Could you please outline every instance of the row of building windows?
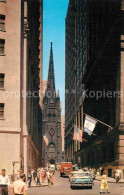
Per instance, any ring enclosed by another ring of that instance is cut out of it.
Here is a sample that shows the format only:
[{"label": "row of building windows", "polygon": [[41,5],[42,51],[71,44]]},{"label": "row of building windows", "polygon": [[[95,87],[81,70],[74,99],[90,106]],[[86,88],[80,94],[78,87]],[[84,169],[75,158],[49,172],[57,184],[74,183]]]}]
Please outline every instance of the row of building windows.
[{"label": "row of building windows", "polygon": [[[5,31],[5,15],[0,14],[0,31]],[[0,55],[5,53],[5,39],[0,39]],[[0,74],[0,89],[3,89],[4,88],[4,84],[5,74],[1,73]],[[4,117],[4,107],[5,107],[4,103],[0,103],[0,119],[3,119]],[[6,0],[0,0],[0,2],[4,2],[5,4]]]}]

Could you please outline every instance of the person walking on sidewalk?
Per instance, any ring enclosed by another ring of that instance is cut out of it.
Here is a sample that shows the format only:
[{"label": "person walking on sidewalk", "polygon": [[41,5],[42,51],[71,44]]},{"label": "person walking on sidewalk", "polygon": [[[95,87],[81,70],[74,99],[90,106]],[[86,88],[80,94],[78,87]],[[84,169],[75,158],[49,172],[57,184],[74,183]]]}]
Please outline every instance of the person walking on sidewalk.
[{"label": "person walking on sidewalk", "polygon": [[8,191],[10,191],[10,183],[9,178],[6,174],[6,170],[4,169],[3,168],[0,176],[0,194],[3,195],[8,195]]},{"label": "person walking on sidewalk", "polygon": [[50,189],[51,185],[51,175],[49,171],[47,173],[47,179],[49,187]]},{"label": "person walking on sidewalk", "polygon": [[37,175],[37,171],[35,170],[33,173],[34,181],[36,182]]},{"label": "person walking on sidewalk", "polygon": [[20,175],[20,179],[15,181],[12,186],[13,192],[14,195],[26,195],[26,193],[27,187],[25,181],[24,183],[25,178],[25,174],[21,174],[23,175]]},{"label": "person walking on sidewalk", "polygon": [[29,169],[28,176],[28,187],[32,186],[31,185],[32,179],[32,175],[30,170]]},{"label": "person walking on sidewalk", "polygon": [[37,186],[39,184],[40,186],[40,171],[37,171]]},{"label": "person walking on sidewalk", "polygon": [[121,176],[121,170],[119,168],[116,170],[115,177],[116,182],[118,182],[120,180]]},{"label": "person walking on sidewalk", "polygon": [[103,193],[105,189],[107,192],[107,193],[111,193],[109,191],[108,185],[106,172],[104,170],[102,177],[100,189],[100,193]]},{"label": "person walking on sidewalk", "polygon": [[41,173],[42,183],[44,183],[45,177],[45,173],[44,169]]},{"label": "person walking on sidewalk", "polygon": [[53,172],[51,172],[50,177],[51,187],[54,183],[54,176]]},{"label": "person walking on sidewalk", "polygon": [[19,171],[19,173],[16,177],[16,180],[19,180],[21,175],[24,174],[25,176],[25,178],[24,182],[26,182],[26,175],[25,175],[23,170],[22,167]]}]

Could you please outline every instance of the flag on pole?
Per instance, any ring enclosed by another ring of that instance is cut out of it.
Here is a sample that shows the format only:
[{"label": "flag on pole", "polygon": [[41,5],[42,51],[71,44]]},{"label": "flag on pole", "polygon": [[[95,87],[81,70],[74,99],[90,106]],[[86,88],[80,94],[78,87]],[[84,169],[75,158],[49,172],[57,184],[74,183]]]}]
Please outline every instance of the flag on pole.
[{"label": "flag on pole", "polygon": [[75,126],[74,129],[73,140],[78,140],[76,141],[82,142],[83,131],[81,130]]},{"label": "flag on pole", "polygon": [[86,115],[84,126],[84,132],[86,132],[91,136],[92,133],[96,125],[97,121]]},{"label": "flag on pole", "polygon": [[43,137],[44,140],[47,146],[48,146],[49,143],[48,138],[48,134],[46,133]]}]

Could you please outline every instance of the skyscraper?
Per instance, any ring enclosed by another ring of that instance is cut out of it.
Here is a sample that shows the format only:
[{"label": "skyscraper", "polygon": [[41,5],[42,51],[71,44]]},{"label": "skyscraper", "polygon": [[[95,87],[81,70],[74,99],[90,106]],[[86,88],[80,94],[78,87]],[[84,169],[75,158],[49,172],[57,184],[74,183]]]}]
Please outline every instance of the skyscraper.
[{"label": "skyscraper", "polygon": [[8,174],[12,174],[12,170],[16,172],[19,168],[23,167],[26,174],[29,168],[34,168],[39,166],[39,157],[41,149],[41,125],[38,119],[40,110],[41,110],[39,102],[39,86],[41,89],[42,77],[42,10],[43,4],[42,0],[34,0],[30,1],[26,0],[11,0],[7,1],[3,0],[4,1],[0,1],[0,149],[0,156],[2,156],[0,163],[0,169],[5,168]]},{"label": "skyscraper", "polygon": [[[115,168],[119,167],[123,171],[124,158],[123,157],[123,124],[124,120],[123,113],[123,96],[121,95],[123,91],[123,35],[124,31],[123,26],[123,17],[124,1],[122,0],[117,1],[109,0],[101,1],[103,0],[83,0],[85,1],[77,0],[70,0],[67,13],[66,20],[66,68],[65,72],[66,76],[65,81],[66,95],[65,102],[66,106],[65,121],[65,144],[66,160],[72,161],[79,164],[79,166],[86,166],[98,168],[102,167],[102,171],[106,170],[109,176],[112,176]],[[95,129],[94,133],[96,136],[92,135],[91,137],[84,132],[83,138],[89,142],[80,143],[73,140],[72,136],[69,132],[73,133],[74,125],[78,126],[79,128],[83,128],[83,123],[85,119],[85,114],[87,114],[99,120],[100,120],[113,127],[113,130],[109,131],[107,127],[98,122]],[[72,108],[70,109],[69,102],[74,102]],[[75,93],[71,94],[73,89]]]}]

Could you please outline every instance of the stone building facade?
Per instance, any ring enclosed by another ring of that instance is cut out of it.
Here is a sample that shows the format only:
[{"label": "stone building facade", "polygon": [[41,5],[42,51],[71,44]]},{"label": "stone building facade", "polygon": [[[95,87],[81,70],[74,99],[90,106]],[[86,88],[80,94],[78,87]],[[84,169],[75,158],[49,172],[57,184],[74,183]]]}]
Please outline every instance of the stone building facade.
[{"label": "stone building facade", "polygon": [[28,169],[35,168],[39,166],[39,158],[41,151],[41,116],[41,111],[39,99],[39,87],[41,87],[40,83],[42,83],[42,12],[43,4],[42,0],[10,0],[8,1],[4,0],[0,0],[0,156],[2,156],[0,163],[0,169],[4,168],[7,170],[7,174],[11,174],[13,169],[13,163],[15,173],[22,167],[27,174]]},{"label": "stone building facade", "polygon": [[[52,42],[51,45],[50,52],[49,67],[48,78],[46,92],[45,90],[45,95],[43,99],[43,108],[42,106],[43,114],[43,118],[42,125],[43,123],[42,130],[42,165],[46,167],[48,164],[49,163],[53,164],[58,163],[62,161],[62,145],[61,126],[61,113],[60,100],[59,93],[55,88],[54,66],[53,57]],[[45,142],[43,138],[44,135],[47,135],[48,141],[48,146]]]},{"label": "stone building facade", "polygon": [[[66,76],[65,81],[66,95],[65,104],[66,108],[65,117],[65,156],[66,160],[72,161],[82,167],[84,166],[93,167],[97,169],[101,167],[101,171],[106,170],[109,176],[114,176],[114,171],[118,166],[122,171],[122,177],[124,177],[124,126],[123,128],[124,120],[123,103],[124,99],[122,94],[124,89],[123,80],[123,71],[124,67],[123,56],[124,55],[123,48],[123,38],[124,30],[123,26],[124,18],[124,1],[122,0],[117,1],[109,0],[102,1],[98,0],[87,0],[83,1],[79,0],[70,0],[66,20]],[[83,136],[88,142],[78,143],[73,140],[72,136],[69,132],[73,133],[74,124],[82,129],[85,118],[85,113],[93,117],[104,122],[113,127],[113,131],[98,123],[97,124],[94,133],[97,135],[89,137],[85,132]],[[69,108],[72,101],[73,103],[72,111]],[[100,97],[97,96],[99,91]]]}]

